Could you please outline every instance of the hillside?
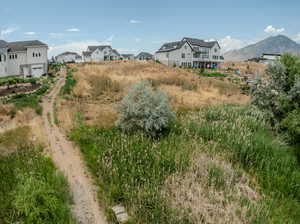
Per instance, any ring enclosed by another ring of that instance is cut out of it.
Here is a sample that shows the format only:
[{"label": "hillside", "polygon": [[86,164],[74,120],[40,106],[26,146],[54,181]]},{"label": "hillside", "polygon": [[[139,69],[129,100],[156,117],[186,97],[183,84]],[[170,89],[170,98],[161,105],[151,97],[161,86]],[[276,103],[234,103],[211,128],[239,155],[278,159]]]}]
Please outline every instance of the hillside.
[{"label": "hillside", "polygon": [[263,40],[259,42],[245,47],[240,49],[227,52],[224,56],[226,61],[243,61],[252,58],[256,57],[260,57],[263,53],[281,53],[279,54],[285,53],[300,54],[300,44],[299,44],[287,37],[283,35],[279,35],[277,36],[273,36]]}]

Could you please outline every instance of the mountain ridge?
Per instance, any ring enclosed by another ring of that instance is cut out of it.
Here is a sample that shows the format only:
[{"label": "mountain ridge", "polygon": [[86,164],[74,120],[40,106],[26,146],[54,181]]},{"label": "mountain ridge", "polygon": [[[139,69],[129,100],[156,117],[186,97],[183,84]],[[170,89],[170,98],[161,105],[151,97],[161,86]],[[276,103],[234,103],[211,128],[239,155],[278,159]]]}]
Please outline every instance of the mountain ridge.
[{"label": "mountain ridge", "polygon": [[249,45],[240,49],[229,51],[224,54],[225,61],[243,61],[256,57],[260,57],[263,53],[276,54],[291,53],[300,55],[300,44],[299,44],[286,36],[282,35],[278,35],[276,36],[272,36],[265,39],[254,44]]}]

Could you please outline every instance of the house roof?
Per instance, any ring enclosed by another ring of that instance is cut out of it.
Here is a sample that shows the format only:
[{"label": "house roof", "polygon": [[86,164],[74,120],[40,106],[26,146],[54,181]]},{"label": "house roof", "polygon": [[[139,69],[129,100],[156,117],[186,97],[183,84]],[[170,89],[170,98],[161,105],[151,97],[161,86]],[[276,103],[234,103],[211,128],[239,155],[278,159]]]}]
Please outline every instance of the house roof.
[{"label": "house roof", "polygon": [[101,50],[101,52],[104,48],[108,47],[111,48],[111,46],[109,45],[102,45],[98,46],[88,46],[88,49],[93,52],[97,49]]},{"label": "house roof", "polygon": [[136,57],[137,58],[141,57],[152,58],[153,56],[153,55],[147,52],[143,52],[139,53]]},{"label": "house roof", "polygon": [[91,53],[93,52],[88,51],[84,51],[82,52],[83,56],[91,56]]},{"label": "house roof", "polygon": [[132,54],[120,54],[124,57],[131,57],[135,55]]},{"label": "house roof", "polygon": [[34,47],[38,46],[49,47],[46,44],[40,41],[36,40],[31,40],[33,41],[26,41],[10,42],[8,44],[9,52],[26,51],[28,47]]},{"label": "house roof", "polygon": [[263,53],[263,56],[266,56],[264,55],[269,56],[281,56],[281,54],[277,53]]},{"label": "house roof", "polygon": [[185,37],[180,41],[171,42],[163,44],[161,48],[157,51],[157,53],[164,52],[168,52],[179,49],[186,43],[187,43],[191,46],[194,51],[199,51],[193,47],[195,46],[202,47],[211,48],[216,44],[218,44],[219,45],[217,41],[206,41],[198,39],[186,37]]},{"label": "house roof", "polygon": [[0,40],[0,48],[4,48],[8,46],[8,43],[5,41],[4,40]]},{"label": "house roof", "polygon": [[75,52],[64,52],[60,54],[55,57],[62,56],[72,54],[73,55],[77,55],[75,56],[79,55]]},{"label": "house roof", "polygon": [[116,49],[111,50],[117,55],[120,56],[120,55]]}]

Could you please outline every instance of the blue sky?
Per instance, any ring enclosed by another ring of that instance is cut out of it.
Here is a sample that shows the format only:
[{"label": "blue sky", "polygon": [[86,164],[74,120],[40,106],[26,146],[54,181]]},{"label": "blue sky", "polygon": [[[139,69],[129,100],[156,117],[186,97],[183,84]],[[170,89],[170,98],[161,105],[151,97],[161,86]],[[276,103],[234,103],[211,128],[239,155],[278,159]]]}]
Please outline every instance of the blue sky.
[{"label": "blue sky", "polygon": [[60,0],[43,1],[39,0],[22,0],[8,1],[0,0],[0,38],[9,41],[36,39],[46,42],[50,46],[49,55],[51,56],[66,50],[70,50],[79,52],[83,50],[90,44],[97,44],[108,43],[123,53],[135,53],[142,51],[155,52],[163,42],[179,40],[183,37],[188,36],[208,40],[213,39],[219,41],[224,51],[242,47],[246,45],[260,40],[272,35],[284,34],[300,43],[300,0],[253,0],[249,1],[235,0],[195,0],[191,1],[165,0],[117,0],[113,1],[89,0],[82,1]]}]

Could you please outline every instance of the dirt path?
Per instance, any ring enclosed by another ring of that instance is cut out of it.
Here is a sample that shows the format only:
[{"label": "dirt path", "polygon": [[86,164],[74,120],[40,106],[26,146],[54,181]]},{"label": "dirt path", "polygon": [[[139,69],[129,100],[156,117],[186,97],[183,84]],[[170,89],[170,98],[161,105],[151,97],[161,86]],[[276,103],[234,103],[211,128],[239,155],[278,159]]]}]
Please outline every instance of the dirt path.
[{"label": "dirt path", "polygon": [[105,217],[98,203],[96,189],[92,182],[84,163],[83,163],[81,154],[78,148],[73,145],[60,131],[58,127],[55,125],[54,118],[54,104],[55,100],[66,79],[61,78],[49,95],[44,98],[43,105],[43,120],[49,144],[52,157],[56,165],[64,174],[67,177],[73,197],[74,204],[73,209],[73,213],[78,223],[85,224],[102,224],[107,223],[104,217]]}]

